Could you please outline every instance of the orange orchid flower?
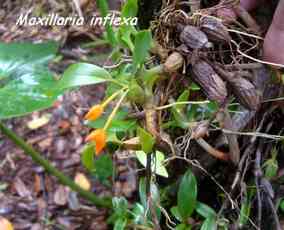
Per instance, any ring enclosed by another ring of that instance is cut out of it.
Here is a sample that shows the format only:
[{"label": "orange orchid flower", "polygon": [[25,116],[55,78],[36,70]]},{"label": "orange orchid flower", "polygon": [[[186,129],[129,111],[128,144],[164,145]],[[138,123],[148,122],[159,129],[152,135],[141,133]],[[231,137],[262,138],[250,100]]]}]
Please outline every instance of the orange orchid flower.
[{"label": "orange orchid flower", "polygon": [[97,105],[95,105],[92,107],[91,108],[85,116],[84,119],[93,121],[100,117],[102,114],[104,110],[104,109],[103,105],[99,104]]},{"label": "orange orchid flower", "polygon": [[85,116],[84,119],[93,121],[100,117],[102,114],[104,110],[105,106],[106,106],[126,88],[122,88],[124,89],[119,90],[106,99],[103,103],[96,105],[92,106],[91,108]]},{"label": "orange orchid flower", "polygon": [[91,141],[95,142],[96,155],[99,155],[101,151],[102,151],[106,144],[107,137],[106,133],[104,129],[97,129],[93,131],[86,137],[86,141]]}]

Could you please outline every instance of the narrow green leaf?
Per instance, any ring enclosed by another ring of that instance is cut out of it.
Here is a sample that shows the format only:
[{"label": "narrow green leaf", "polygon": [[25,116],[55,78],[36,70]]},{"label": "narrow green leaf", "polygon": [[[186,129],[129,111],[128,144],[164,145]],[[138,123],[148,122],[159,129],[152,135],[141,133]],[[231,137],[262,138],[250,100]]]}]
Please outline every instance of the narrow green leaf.
[{"label": "narrow green leaf", "polygon": [[[109,22],[106,25],[107,38],[111,45],[114,46],[115,46],[117,42],[116,39],[115,34],[112,28],[112,27]],[[108,4],[106,0],[96,0],[98,7],[102,16],[103,17],[104,17],[109,13]]]},{"label": "narrow green leaf", "polygon": [[131,213],[133,217],[133,222],[136,224],[143,224],[144,220],[144,213],[145,211],[143,206],[139,203],[135,203],[133,208],[132,209]]},{"label": "narrow green leaf", "polygon": [[153,147],[155,143],[155,138],[149,133],[145,130],[140,127],[138,127],[137,130],[138,136],[139,136],[142,148],[143,151],[148,154],[149,152],[150,154],[153,150]]},{"label": "narrow green leaf", "polygon": [[[142,206],[143,204],[144,210],[148,210],[147,204],[146,187],[146,180],[144,177],[140,179],[139,184],[139,195]],[[160,197],[159,190],[156,184],[152,182],[151,181],[150,190],[151,197],[154,203],[160,203]],[[161,212],[159,208],[155,205],[156,206],[156,210],[158,218],[160,218]]]},{"label": "narrow green leaf", "polygon": [[83,166],[89,170],[91,172],[95,171],[94,170],[94,151],[95,153],[94,146],[91,144],[89,144],[85,146],[83,150],[81,155],[81,159]]},{"label": "narrow green leaf", "polygon": [[77,63],[69,66],[65,71],[57,86],[59,89],[63,89],[92,84],[96,84],[104,82],[110,79],[111,75],[104,69],[98,66],[92,64],[84,63]]},{"label": "narrow green leaf", "polygon": [[152,39],[151,32],[148,30],[142,30],[137,33],[135,37],[134,48],[133,61],[135,69],[136,68],[142,65],[144,62],[147,56],[152,43]]},{"label": "narrow green leaf", "polygon": [[215,217],[211,216],[207,218],[203,223],[201,227],[201,230],[217,230],[217,225]]},{"label": "narrow green leaf", "polygon": [[216,216],[216,214],[215,210],[210,207],[207,205],[203,203],[199,202],[197,202],[196,207],[196,209],[197,213],[205,218],[207,218],[211,216]]},{"label": "narrow green leaf", "polygon": [[246,225],[249,219],[251,208],[251,203],[249,199],[247,198],[245,198],[241,205],[241,207],[239,219],[239,224],[240,228],[241,228]]},{"label": "narrow green leaf", "polygon": [[113,207],[117,215],[122,218],[122,217],[126,217],[128,209],[128,201],[123,197],[113,197],[112,201]]},{"label": "narrow green leaf", "polygon": [[[189,95],[190,95],[190,91],[188,90],[184,90],[182,94],[178,97],[177,102],[183,102],[188,101]],[[176,110],[182,110],[184,109],[186,105],[185,104],[183,105],[178,105],[174,106],[178,109]]]},{"label": "narrow green leaf", "polygon": [[120,218],[116,220],[114,226],[113,230],[114,229],[115,230],[125,230],[126,228],[127,223],[127,219],[125,218]]},{"label": "narrow green leaf", "polygon": [[197,184],[196,179],[194,175],[191,171],[192,170],[188,170],[184,175],[179,186],[177,204],[178,205],[178,209],[180,214],[184,220],[191,216],[191,215],[195,209],[197,200]]}]

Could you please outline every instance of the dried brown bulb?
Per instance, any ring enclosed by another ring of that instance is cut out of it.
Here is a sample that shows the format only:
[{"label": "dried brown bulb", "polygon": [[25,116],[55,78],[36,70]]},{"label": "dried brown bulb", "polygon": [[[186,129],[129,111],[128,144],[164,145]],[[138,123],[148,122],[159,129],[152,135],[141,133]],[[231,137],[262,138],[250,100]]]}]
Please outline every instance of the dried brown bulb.
[{"label": "dried brown bulb", "polygon": [[257,90],[253,84],[245,78],[240,77],[236,77],[229,80],[228,82],[231,87],[235,97],[241,105],[250,110],[257,110],[260,104],[261,98]]},{"label": "dried brown bulb", "polygon": [[193,78],[194,81],[200,85],[203,91],[207,97],[211,100],[217,101],[221,105],[225,100],[227,96],[227,91],[225,83],[222,79],[215,71],[206,61],[202,60],[199,59],[192,64]]},{"label": "dried brown bulb", "polygon": [[164,68],[165,72],[172,73],[176,71],[182,67],[184,62],[183,56],[178,52],[173,52],[173,53],[169,55],[164,64]]},{"label": "dried brown bulb", "polygon": [[260,104],[261,100],[261,96],[260,94],[254,85],[250,81],[246,79],[241,77],[236,73],[229,72],[225,70],[220,66],[218,65],[214,65],[214,68],[220,75],[229,85],[232,90],[234,95],[239,103],[249,110],[257,110]]},{"label": "dried brown bulb", "polygon": [[183,43],[187,46],[193,49],[197,49],[204,48],[204,47],[209,48],[211,45],[208,40],[207,35],[198,28],[193,26],[188,25],[186,26],[185,26],[180,34],[180,41]]},{"label": "dried brown bulb", "polygon": [[224,42],[230,42],[231,38],[231,36],[230,36],[226,26],[224,25],[220,19],[210,16],[204,16],[206,17],[202,17],[200,27],[200,29],[209,37],[207,38],[211,41]]}]

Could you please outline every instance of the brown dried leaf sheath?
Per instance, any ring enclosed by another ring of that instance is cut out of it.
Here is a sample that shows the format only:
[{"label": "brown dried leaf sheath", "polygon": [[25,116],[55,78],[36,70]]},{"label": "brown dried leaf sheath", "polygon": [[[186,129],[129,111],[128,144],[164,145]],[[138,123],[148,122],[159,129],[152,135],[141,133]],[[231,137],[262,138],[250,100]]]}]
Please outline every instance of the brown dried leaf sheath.
[{"label": "brown dried leaf sheath", "polygon": [[198,28],[188,25],[184,27],[180,35],[180,41],[186,45],[187,46],[193,49],[199,49],[207,46],[208,44],[208,39],[205,33],[198,29]]},{"label": "brown dried leaf sheath", "polygon": [[251,82],[246,79],[240,77],[236,77],[229,80],[229,84],[230,84],[233,91],[234,95],[240,103],[241,104],[245,107],[250,110],[257,110],[258,107],[260,103],[260,96],[257,91],[255,87]]},{"label": "brown dried leaf sheath", "polygon": [[193,80],[200,85],[203,91],[210,100],[212,100],[216,101],[220,104],[223,103],[227,96],[227,91],[226,86],[224,82],[208,63],[202,60],[199,60],[194,63],[192,68],[193,74]]},{"label": "brown dried leaf sheath", "polygon": [[234,95],[241,105],[250,110],[256,110],[259,106],[261,101],[261,97],[256,88],[250,81],[244,78],[240,77],[236,74],[226,71],[223,68],[218,65],[214,65],[215,70],[219,73],[222,78],[230,85]]},{"label": "brown dried leaf sheath", "polygon": [[200,27],[203,32],[205,32],[209,39],[209,40],[213,41],[222,42],[230,42],[231,38],[227,29],[226,26],[223,25],[222,21],[216,18],[208,16],[201,18],[201,23]]}]

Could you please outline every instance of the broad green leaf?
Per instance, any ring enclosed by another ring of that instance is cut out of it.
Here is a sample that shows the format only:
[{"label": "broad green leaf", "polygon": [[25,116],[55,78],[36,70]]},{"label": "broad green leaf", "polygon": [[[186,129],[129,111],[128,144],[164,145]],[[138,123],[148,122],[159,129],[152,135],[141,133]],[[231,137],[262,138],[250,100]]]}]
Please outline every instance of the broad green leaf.
[{"label": "broad green leaf", "polygon": [[182,224],[177,225],[175,228],[175,230],[191,230],[191,227],[188,225],[182,223]]},{"label": "broad green leaf", "polygon": [[93,172],[95,168],[94,167],[94,151],[95,153],[94,146],[92,144],[88,144],[87,146],[86,144],[82,152],[81,157],[81,161],[84,167],[90,171],[91,172]]},{"label": "broad green leaf", "polygon": [[98,66],[92,64],[84,63],[77,63],[69,66],[65,71],[57,86],[60,89],[64,89],[69,88],[86,85],[102,83],[110,79],[111,75],[104,69]]},{"label": "broad green leaf", "polygon": [[207,218],[203,223],[201,227],[201,230],[217,230],[217,226],[216,219],[214,216],[211,216]]},{"label": "broad green leaf", "polygon": [[125,4],[123,5],[121,13],[121,16],[126,18],[130,17],[134,17],[136,16],[138,11],[138,7],[137,0],[127,0]]},{"label": "broad green leaf", "polygon": [[56,84],[57,82],[51,73],[47,70],[48,61],[55,57],[57,49],[57,44],[50,42],[48,43],[33,44],[31,43],[12,43],[10,44],[0,43],[0,102],[1,106],[0,111],[0,119],[10,118],[25,115],[34,111],[44,109],[50,107],[57,98],[57,97],[61,92],[55,89]]},{"label": "broad green leaf", "polygon": [[[151,156],[151,171],[157,174],[158,175],[165,177],[168,177],[168,173],[164,165],[163,164],[164,158],[165,158],[163,153],[158,151],[156,151],[156,154]],[[146,168],[147,162],[147,154],[143,151],[136,151],[136,156],[139,162]]]},{"label": "broad green leaf", "polygon": [[153,151],[153,147],[155,143],[155,138],[149,133],[145,130],[140,127],[138,127],[137,130],[138,136],[139,136],[142,148],[143,151],[148,154],[152,152]]},{"label": "broad green leaf", "polygon": [[54,58],[56,53],[58,49],[58,44],[54,42],[41,43],[35,44],[26,42],[18,43],[4,43],[0,42],[0,69],[1,77],[3,77],[3,69],[5,74],[7,70],[14,70],[17,65],[21,63],[24,64],[30,63],[33,64],[45,64],[49,61]]},{"label": "broad green leaf", "polygon": [[106,182],[107,178],[108,178],[113,175],[113,163],[111,157],[108,155],[100,155],[94,162],[95,174],[101,182]]},{"label": "broad green leaf", "polygon": [[175,206],[170,209],[171,213],[178,221],[182,222],[182,218],[179,213],[178,207],[176,206]]},{"label": "broad green leaf", "polygon": [[136,34],[134,44],[134,50],[133,59],[134,67],[136,68],[142,65],[144,62],[147,56],[152,43],[152,39],[151,32],[148,30],[143,30],[141,31],[140,31]]},{"label": "broad green leaf", "polygon": [[207,218],[211,216],[216,216],[216,214],[215,210],[210,207],[207,205],[203,203],[199,202],[197,202],[196,207],[196,211],[197,213],[205,218]]},{"label": "broad green leaf", "polygon": [[113,230],[114,229],[115,230],[125,230],[126,228],[127,223],[127,219],[125,218],[120,218],[116,220],[114,226]]},{"label": "broad green leaf", "polygon": [[203,218],[207,218],[211,216],[215,216],[217,215],[214,209],[210,207],[206,204],[202,203],[198,201],[197,200],[196,207],[196,211],[199,215],[205,217]]},{"label": "broad green leaf", "polygon": [[190,168],[184,175],[180,183],[178,192],[177,203],[178,209],[180,214],[184,220],[191,216],[191,215],[195,209],[197,201],[197,184],[196,179],[194,175],[191,171]]}]

